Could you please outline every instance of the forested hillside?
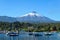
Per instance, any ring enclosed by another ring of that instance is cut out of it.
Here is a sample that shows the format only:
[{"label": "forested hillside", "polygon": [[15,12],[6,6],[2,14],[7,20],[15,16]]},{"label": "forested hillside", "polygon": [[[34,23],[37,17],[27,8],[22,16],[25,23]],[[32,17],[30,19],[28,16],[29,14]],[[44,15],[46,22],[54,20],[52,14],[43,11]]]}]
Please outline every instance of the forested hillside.
[{"label": "forested hillside", "polygon": [[32,23],[20,22],[15,22],[11,23],[7,22],[0,22],[0,30],[5,30],[9,31],[14,30],[15,31],[16,30],[20,30],[18,31],[23,30],[31,32],[35,32],[48,31],[60,31],[60,23],[59,22],[53,23]]}]

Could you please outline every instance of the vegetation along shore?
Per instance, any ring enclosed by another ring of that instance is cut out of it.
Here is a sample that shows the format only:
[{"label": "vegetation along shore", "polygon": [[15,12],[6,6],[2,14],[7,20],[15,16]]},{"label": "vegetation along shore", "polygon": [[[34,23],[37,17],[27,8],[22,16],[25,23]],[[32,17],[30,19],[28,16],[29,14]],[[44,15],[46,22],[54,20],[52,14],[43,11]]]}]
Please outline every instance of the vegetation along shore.
[{"label": "vegetation along shore", "polygon": [[60,29],[60,23],[59,22],[53,23],[33,23],[21,22],[15,22],[11,23],[7,22],[0,22],[0,31],[4,31],[4,30],[8,31],[12,31],[13,30],[14,31],[19,30],[17,31],[23,30],[27,32],[39,32],[50,31],[48,32],[53,31],[58,31],[59,33]]}]

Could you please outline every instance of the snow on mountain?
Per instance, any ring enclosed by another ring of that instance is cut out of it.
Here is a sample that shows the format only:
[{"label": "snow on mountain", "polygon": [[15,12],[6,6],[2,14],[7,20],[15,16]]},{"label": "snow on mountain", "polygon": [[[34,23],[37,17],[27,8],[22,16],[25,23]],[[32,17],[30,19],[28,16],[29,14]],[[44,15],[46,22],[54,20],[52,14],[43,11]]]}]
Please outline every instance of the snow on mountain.
[{"label": "snow on mountain", "polygon": [[32,12],[30,13],[29,13],[17,18],[16,16],[16,18],[12,17],[4,16],[0,16],[0,21],[5,22],[17,22],[15,21],[23,22],[27,22],[31,23],[35,22],[33,23],[38,22],[40,23],[47,22],[45,23],[49,22],[53,22],[55,21],[47,17],[40,15],[36,12]]},{"label": "snow on mountain", "polygon": [[28,16],[41,16],[39,14],[31,13],[27,14],[26,14],[21,17]]},{"label": "snow on mountain", "polygon": [[36,12],[32,12],[27,14],[26,14],[20,17],[31,16],[31,17],[34,16],[42,16],[40,15]]},{"label": "snow on mountain", "polygon": [[52,22],[55,21],[47,17],[40,15],[36,12],[32,12],[27,14],[26,14],[18,18],[17,20],[21,22]]}]

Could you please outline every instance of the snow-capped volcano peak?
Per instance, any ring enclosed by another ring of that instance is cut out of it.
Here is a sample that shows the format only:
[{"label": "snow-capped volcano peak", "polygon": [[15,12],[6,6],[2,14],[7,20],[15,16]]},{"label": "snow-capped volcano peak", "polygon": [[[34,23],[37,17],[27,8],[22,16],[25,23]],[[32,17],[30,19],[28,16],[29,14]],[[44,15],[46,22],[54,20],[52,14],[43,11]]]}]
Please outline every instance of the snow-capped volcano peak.
[{"label": "snow-capped volcano peak", "polygon": [[25,14],[24,16],[41,16],[39,14],[31,13],[27,13],[29,14]]},{"label": "snow-capped volcano peak", "polygon": [[20,17],[29,16],[42,16],[40,15],[35,12],[31,12],[31,13],[26,14]]}]

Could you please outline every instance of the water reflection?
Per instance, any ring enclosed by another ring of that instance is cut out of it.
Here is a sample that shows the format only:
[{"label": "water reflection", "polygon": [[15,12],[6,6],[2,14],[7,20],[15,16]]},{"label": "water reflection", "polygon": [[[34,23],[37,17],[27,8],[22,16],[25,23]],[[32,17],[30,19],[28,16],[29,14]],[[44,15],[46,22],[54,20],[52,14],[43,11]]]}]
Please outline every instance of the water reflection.
[{"label": "water reflection", "polygon": [[4,34],[0,34],[0,40],[60,40],[60,33],[52,33],[54,34],[49,36],[45,35],[43,34],[45,33],[40,33],[43,35],[41,36],[29,35],[28,31],[27,33],[21,33],[17,36],[11,36]]}]

